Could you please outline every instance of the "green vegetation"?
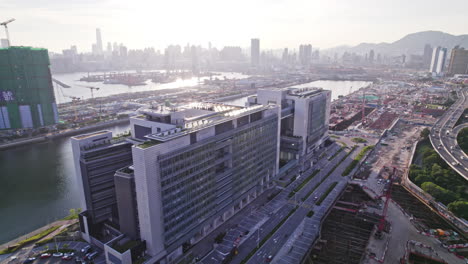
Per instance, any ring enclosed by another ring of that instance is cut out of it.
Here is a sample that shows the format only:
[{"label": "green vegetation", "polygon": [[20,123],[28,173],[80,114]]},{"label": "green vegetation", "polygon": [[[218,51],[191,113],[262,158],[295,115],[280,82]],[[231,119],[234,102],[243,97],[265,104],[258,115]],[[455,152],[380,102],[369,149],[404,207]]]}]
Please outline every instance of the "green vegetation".
[{"label": "green vegetation", "polygon": [[16,251],[27,244],[34,242],[41,239],[46,236],[58,229],[61,226],[55,226],[50,228],[49,228],[33,236],[21,241],[16,244],[1,251],[0,250],[0,255],[3,254],[11,253]]},{"label": "green vegetation", "polygon": [[63,219],[63,220],[67,220],[78,219],[78,216],[81,212],[81,208],[78,208],[76,209],[73,208],[69,210],[69,215],[64,218]]},{"label": "green vegetation", "polygon": [[367,143],[367,140],[359,137],[355,137],[357,138],[352,138],[351,140],[356,143]]},{"label": "green vegetation", "polygon": [[302,201],[305,201],[319,186],[322,183],[329,177],[340,164],[357,148],[357,146],[353,146],[350,151],[330,170],[320,182],[315,185],[313,189],[308,192],[305,197],[302,198]]},{"label": "green vegetation", "polygon": [[468,153],[468,128],[463,128],[459,133],[457,137],[457,141],[461,149],[466,153]]},{"label": "green vegetation", "polygon": [[161,142],[154,140],[151,140],[147,141],[137,146],[144,149],[145,149],[149,147],[157,145],[161,143]]},{"label": "green vegetation", "polygon": [[448,209],[456,215],[461,217],[465,219],[468,219],[468,202],[466,201],[455,201],[457,202],[453,202],[448,205]]},{"label": "green vegetation", "polygon": [[339,139],[341,137],[334,135],[330,135],[331,138]]},{"label": "green vegetation", "polygon": [[459,175],[449,167],[447,163],[443,160],[433,148],[427,136],[421,135],[423,139],[418,144],[414,159],[415,164],[410,165],[409,177],[412,182],[419,186],[438,201],[444,204],[456,215],[460,217],[467,217],[467,210],[461,210],[466,208],[468,199],[468,185],[464,178]]},{"label": "green vegetation", "polygon": [[261,248],[266,241],[279,229],[290,216],[297,210],[298,206],[297,205],[294,209],[289,212],[287,216],[282,219],[280,223],[277,224],[273,230],[269,232],[267,236],[266,236],[260,241],[259,246],[260,247],[257,247],[248,254],[241,262],[241,264],[247,263],[248,260],[257,252],[259,248]]},{"label": "green vegetation", "polygon": [[367,146],[363,148],[353,160],[344,171],[343,170],[342,176],[346,176],[350,174],[352,171],[359,163],[361,160],[366,154],[368,152],[374,148],[373,144],[372,146]]},{"label": "green vegetation", "polygon": [[41,240],[35,243],[36,246],[38,246],[46,244],[52,242],[54,239],[54,237],[58,237],[63,236],[68,232],[69,232],[69,228],[67,228],[69,227],[65,228],[58,233],[53,237],[47,238],[48,239]]},{"label": "green vegetation", "polygon": [[307,213],[307,217],[311,218],[314,214],[314,212],[315,211],[311,210]]},{"label": "green vegetation", "polygon": [[339,182],[333,182],[328,188],[322,195],[318,200],[316,203],[316,205],[321,205],[321,204],[328,195],[338,183]]},{"label": "green vegetation", "polygon": [[294,194],[298,192],[315,176],[321,171],[319,170],[315,170],[315,171],[310,174],[312,175],[310,175],[298,186],[291,192],[289,193],[288,197],[290,198],[295,195]]}]

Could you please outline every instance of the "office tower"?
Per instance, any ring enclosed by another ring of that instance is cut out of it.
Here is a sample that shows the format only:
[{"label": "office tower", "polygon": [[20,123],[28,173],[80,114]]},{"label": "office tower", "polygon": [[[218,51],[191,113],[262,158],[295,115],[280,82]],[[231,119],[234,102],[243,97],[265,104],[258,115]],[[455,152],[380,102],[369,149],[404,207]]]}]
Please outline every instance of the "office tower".
[{"label": "office tower", "polygon": [[10,47],[5,49],[0,49],[0,129],[10,129],[33,128],[41,127],[56,124],[58,121],[58,115],[55,98],[49,66],[50,66],[48,51],[45,49],[26,47]]},{"label": "office tower", "polygon": [[9,43],[8,39],[0,39],[0,45],[1,43],[0,47],[3,48],[7,48],[9,47]]},{"label": "office tower", "polygon": [[242,49],[240,47],[232,46],[225,46],[220,52],[220,59],[223,61],[243,61],[244,59],[244,57],[242,53]]},{"label": "office tower", "polygon": [[430,68],[430,72],[435,75],[441,75],[443,71],[445,66],[445,62],[447,53],[447,49],[439,46],[439,47],[434,48],[433,50]]},{"label": "office tower", "polygon": [[260,40],[258,39],[251,39],[251,65],[254,67],[258,67],[260,64]]},{"label": "office tower", "polygon": [[[132,144],[123,140],[113,140],[111,131],[102,131],[73,137],[72,136],[71,141],[76,175],[82,212],[79,219],[83,236],[89,243],[93,238],[100,239],[104,224],[110,224],[118,227],[119,221],[116,192],[116,187],[114,182],[114,178],[116,171],[132,164],[132,155],[131,150]],[[120,190],[124,187],[120,184]]]},{"label": "office tower", "polygon": [[426,44],[424,47],[423,58],[423,67],[427,69],[428,68],[430,67],[432,55],[432,48],[430,44]]},{"label": "office tower", "polygon": [[106,50],[108,54],[111,54],[112,52],[112,46],[111,42],[108,42],[107,45],[107,49]]},{"label": "office tower", "polygon": [[374,63],[374,60],[375,54],[374,50],[370,50],[368,58],[369,63],[372,63],[370,64]]},{"label": "office tower", "polygon": [[301,64],[301,65],[305,66],[310,65],[312,57],[312,45],[310,44],[306,44],[304,45],[300,45],[299,50],[299,60]]},{"label": "office tower", "polygon": [[456,74],[468,74],[468,51],[463,48],[458,47],[460,46],[456,46],[451,52],[450,60],[447,73],[451,76],[452,76]]},{"label": "office tower", "polygon": [[174,110],[165,108],[142,111],[143,116],[131,118],[132,135],[138,139],[144,139],[148,141],[133,148],[134,169],[141,239],[146,241],[147,252],[156,258],[167,253],[166,260],[172,260],[182,254],[182,245],[194,244],[241,209],[265,190],[276,174],[278,169],[279,130],[278,121],[279,109],[276,105],[245,107],[230,106],[214,103],[198,103]]},{"label": "office tower", "polygon": [[290,61],[289,60],[288,48],[284,48],[282,55],[282,62],[286,64]]},{"label": "office tower", "polygon": [[101,31],[98,27],[96,30],[96,51],[98,55],[99,53],[99,55],[103,53],[103,46],[101,34]]},{"label": "office tower", "polygon": [[297,160],[302,164],[303,169],[307,169],[311,165],[309,161],[318,149],[328,138],[328,129],[331,99],[331,91],[314,88],[285,88],[281,89],[258,89],[258,95],[249,97],[249,105],[259,104],[264,105],[276,104],[281,106],[281,112],[280,123],[281,129],[280,146],[280,159],[284,161]]}]

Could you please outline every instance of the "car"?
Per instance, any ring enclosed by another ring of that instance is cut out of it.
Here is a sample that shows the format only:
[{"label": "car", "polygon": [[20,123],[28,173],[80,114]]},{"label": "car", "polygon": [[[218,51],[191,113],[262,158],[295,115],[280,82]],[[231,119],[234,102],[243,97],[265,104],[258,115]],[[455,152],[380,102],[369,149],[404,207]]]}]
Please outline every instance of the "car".
[{"label": "car", "polygon": [[81,257],[77,256],[75,258],[75,263],[81,263],[83,260]]},{"label": "car", "polygon": [[52,256],[55,257],[63,257],[64,255],[64,254],[60,252],[56,252],[55,254],[54,252]]},{"label": "car", "polygon": [[73,257],[67,254],[65,254],[62,258],[62,260],[71,260],[72,258]]},{"label": "car", "polygon": [[50,253],[44,253],[40,255],[40,257],[41,259],[48,258],[52,256]]},{"label": "car", "polygon": [[35,257],[31,257],[29,258],[28,258],[22,263],[26,264],[31,263],[35,260],[37,259]]},{"label": "car", "polygon": [[89,245],[86,246],[81,249],[81,252],[86,254],[90,252],[91,249],[92,251],[92,247]]},{"label": "car", "polygon": [[452,162],[451,164],[454,166],[458,165],[458,162]]},{"label": "car", "polygon": [[274,256],[270,255],[266,258],[266,262],[268,263],[272,261],[273,257]]},{"label": "car", "polygon": [[460,159],[463,160],[466,158],[464,156],[460,156]]}]

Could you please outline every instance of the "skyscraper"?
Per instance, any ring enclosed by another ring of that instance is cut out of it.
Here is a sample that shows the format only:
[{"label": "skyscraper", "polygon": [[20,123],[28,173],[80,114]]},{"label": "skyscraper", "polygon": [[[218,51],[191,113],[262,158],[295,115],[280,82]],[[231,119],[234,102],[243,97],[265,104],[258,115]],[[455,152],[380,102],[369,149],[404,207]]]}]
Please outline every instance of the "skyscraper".
[{"label": "skyscraper", "polygon": [[443,70],[444,70],[447,53],[447,48],[443,48],[439,46],[438,47],[433,49],[432,57],[431,62],[430,68],[430,72],[434,74],[434,75],[438,75],[442,74]]},{"label": "skyscraper", "polygon": [[453,49],[452,48],[450,60],[447,73],[452,76],[456,74],[468,74],[468,50],[463,49],[465,48],[459,48],[461,47],[457,46]]},{"label": "skyscraper", "polygon": [[11,47],[4,49],[0,49],[0,129],[9,129],[32,128],[40,127],[54,124],[58,122],[58,115],[52,83],[52,79],[49,66],[50,66],[48,51],[44,49],[25,47]]},{"label": "skyscraper", "polygon": [[102,54],[103,52],[103,46],[101,34],[101,31],[98,27],[96,30],[96,51],[98,54]]},{"label": "skyscraper", "polygon": [[369,58],[368,56],[369,63],[372,63],[370,64],[374,63],[374,61],[375,53],[373,49],[371,49],[369,53]]},{"label": "skyscraper", "polygon": [[428,68],[430,67],[432,55],[432,48],[430,44],[426,44],[424,47],[423,58],[423,67],[427,69]]},{"label": "skyscraper", "polygon": [[303,44],[305,45],[300,45],[299,50],[299,60],[301,64],[301,65],[305,66],[310,65],[312,57],[312,45],[310,44]]},{"label": "skyscraper", "polygon": [[258,67],[260,64],[260,40],[258,39],[251,39],[251,65],[254,67]]}]

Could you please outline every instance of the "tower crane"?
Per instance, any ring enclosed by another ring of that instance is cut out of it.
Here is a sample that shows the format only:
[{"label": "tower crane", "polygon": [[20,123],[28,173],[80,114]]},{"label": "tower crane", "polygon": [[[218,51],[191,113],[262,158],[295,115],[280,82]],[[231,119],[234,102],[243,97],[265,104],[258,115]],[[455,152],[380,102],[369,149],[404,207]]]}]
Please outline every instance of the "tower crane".
[{"label": "tower crane", "polygon": [[52,78],[52,80],[55,84],[59,86],[61,92],[64,97],[72,99],[72,104],[74,107],[74,122],[76,123],[78,119],[77,110],[77,105],[81,99],[79,97],[75,96],[67,95],[64,93],[62,88],[68,88],[72,87],[56,79]]},{"label": "tower crane", "polygon": [[101,88],[97,87],[91,86],[78,85],[78,86],[90,89],[91,94],[93,102],[94,100],[94,95],[93,91],[95,90],[97,91]]},{"label": "tower crane", "polygon": [[[94,103],[94,95],[93,91],[95,90],[97,91],[101,88],[97,87],[91,86],[77,85],[88,89],[90,89],[92,100]],[[100,109],[99,110],[99,118],[101,121],[101,103],[99,106]]]},{"label": "tower crane", "polygon": [[0,23],[0,25],[5,27],[5,31],[8,44],[9,47],[11,45],[9,36],[8,27],[7,25],[12,22],[16,20],[13,18],[11,19],[10,19],[4,22]]},{"label": "tower crane", "polygon": [[378,228],[375,234],[375,237],[380,239],[382,237],[385,226],[386,219],[385,221],[385,219],[387,214],[388,208],[389,203],[391,199],[391,194],[393,182],[397,176],[396,173],[397,170],[396,167],[393,167],[393,171],[389,178],[388,188],[385,192],[381,197],[385,197],[386,198],[383,210],[382,215],[379,221]]}]

